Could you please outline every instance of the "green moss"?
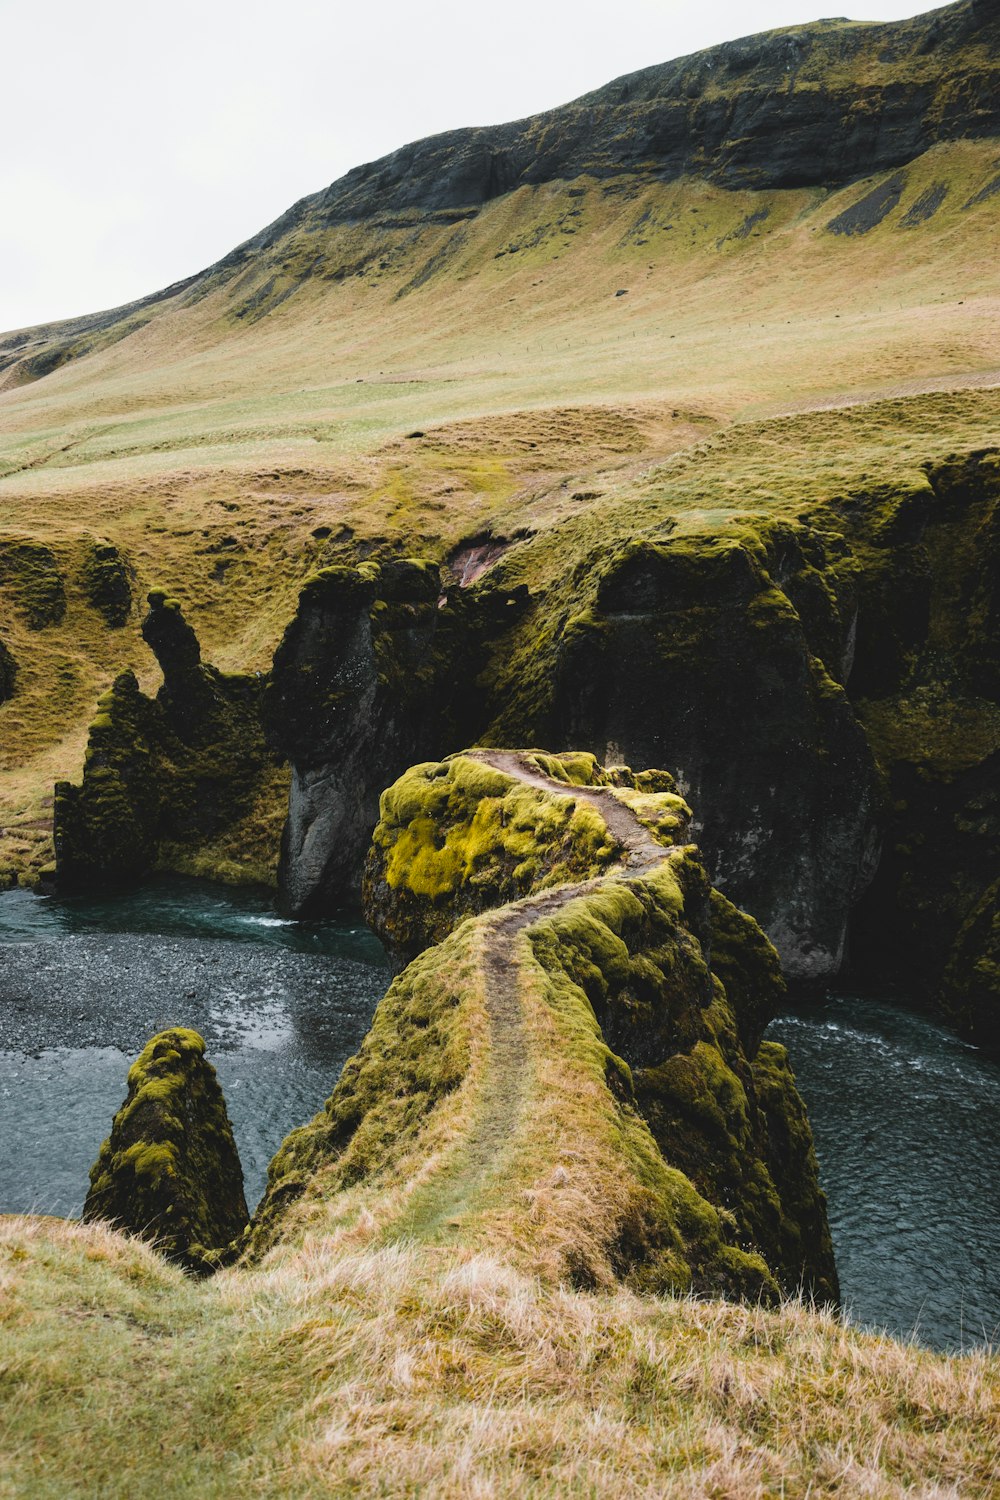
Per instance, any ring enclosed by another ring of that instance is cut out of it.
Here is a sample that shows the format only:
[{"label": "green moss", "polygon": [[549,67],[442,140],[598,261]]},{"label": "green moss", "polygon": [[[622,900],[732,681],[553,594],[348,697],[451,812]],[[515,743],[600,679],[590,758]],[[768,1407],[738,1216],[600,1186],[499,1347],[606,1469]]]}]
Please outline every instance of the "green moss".
[{"label": "green moss", "polygon": [[81,582],[86,599],[103,617],[109,628],[121,628],[129,618],[132,604],[132,574],[129,565],[117,547],[111,543],[97,540],[93,542],[85,553],[81,569]]},{"label": "green moss", "polygon": [[384,793],[364,878],[363,895],[370,924],[396,953],[411,956],[448,933],[462,916],[521,898],[530,892],[594,876],[617,859],[617,846],[599,813],[589,804],[547,794],[461,754],[441,763],[432,762],[413,767]]},{"label": "green moss", "polygon": [[104,1142],[94,1167],[83,1214],[84,1220],[108,1220],[157,1245],[168,1257],[201,1274],[220,1264],[248,1221],[242,1185],[242,1172],[224,1101],[213,1067],[206,1061],[204,1040],[194,1031],[176,1027],[154,1037],[128,1072],[128,1096],[115,1116],[110,1137]]},{"label": "green moss", "polygon": [[[264,739],[261,708],[263,682],[255,675],[222,674],[200,662],[200,647],[192,629],[162,590],[154,590],[144,631],[158,653],[165,679],[155,700],[143,695],[133,672],[123,673],[98,701],[98,712],[91,724],[81,785],[58,784],[55,801],[55,840],[60,882],[67,887],[96,879],[114,881],[132,877],[164,861],[167,850],[176,852],[175,868],[187,868],[201,857],[200,872],[224,876],[234,864],[241,870],[237,849],[227,844],[210,872],[203,852],[261,809],[272,789],[281,795]],[[252,848],[254,872],[261,870],[260,851]]]}]

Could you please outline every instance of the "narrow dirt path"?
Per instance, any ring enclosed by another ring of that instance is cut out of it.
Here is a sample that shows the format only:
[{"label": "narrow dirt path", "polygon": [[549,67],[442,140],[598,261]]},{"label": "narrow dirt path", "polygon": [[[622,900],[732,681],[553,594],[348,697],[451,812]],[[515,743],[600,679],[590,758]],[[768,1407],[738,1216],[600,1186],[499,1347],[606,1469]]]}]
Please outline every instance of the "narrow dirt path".
[{"label": "narrow dirt path", "polygon": [[460,1227],[462,1214],[492,1175],[500,1152],[515,1134],[523,1110],[527,1083],[528,1046],[519,983],[518,947],[521,934],[536,923],[551,917],[573,900],[599,888],[610,876],[634,876],[650,872],[672,856],[672,849],[657,842],[635,814],[606,788],[582,788],[568,785],[546,775],[517,752],[484,750],[470,752],[470,756],[534,788],[595,806],[624,853],[620,864],[598,878],[566,885],[528,897],[499,912],[488,939],[483,964],[486,1005],[489,1027],[489,1056],[486,1079],[476,1120],[466,1139],[463,1168],[450,1185],[425,1232],[455,1231]]}]

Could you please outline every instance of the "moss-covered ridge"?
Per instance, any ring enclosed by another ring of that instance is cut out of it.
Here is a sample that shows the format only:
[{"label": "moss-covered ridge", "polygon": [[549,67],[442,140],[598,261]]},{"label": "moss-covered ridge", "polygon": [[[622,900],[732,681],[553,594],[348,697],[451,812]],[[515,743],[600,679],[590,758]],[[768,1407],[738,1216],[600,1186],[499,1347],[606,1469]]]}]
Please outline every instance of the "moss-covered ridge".
[{"label": "moss-covered ridge", "polygon": [[221,1090],[213,1066],[206,1060],[204,1040],[194,1031],[178,1028],[162,1032],[150,1041],[128,1073],[128,1096],[115,1116],[110,1137],[103,1144],[93,1168],[83,1215],[84,1221],[107,1221],[152,1242],[169,1258],[203,1275],[219,1265],[248,1222],[241,1166]]},{"label": "moss-covered ridge", "polygon": [[522,757],[461,755],[412,767],[381,796],[380,816],[366,865],[363,893],[368,921],[392,954],[406,960],[446,936],[463,916],[515,901],[540,890],[598,876],[617,864],[623,851],[599,810],[584,798],[551,797],[522,778],[531,774],[575,788],[613,787],[635,812],[668,843],[683,835],[691,815],[665,773],[645,773],[638,777],[625,767],[605,771],[589,753],[558,757],[532,752]]},{"label": "moss-covered ridge", "polygon": [[694,850],[674,841],[688,813],[662,773],[605,772],[590,756],[478,751],[414,768],[386,793],[366,880],[366,900],[401,951],[424,949],[391,986],[359,1055],[348,1064],[324,1111],[287,1141],[274,1160],[253,1235],[255,1252],[347,1213],[375,1212],[385,1231],[483,1245],[502,1239],[535,1270],[592,1285],[624,1276],[638,1284],[758,1296],[807,1283],[822,1297],[836,1297],[836,1279],[808,1125],[781,1057],[764,1053],[767,1086],[758,1101],[753,1063],[762,1015],[772,1014],[782,992],[777,960],[755,925],[725,903],[718,909],[739,1016],[709,965],[716,902]]}]

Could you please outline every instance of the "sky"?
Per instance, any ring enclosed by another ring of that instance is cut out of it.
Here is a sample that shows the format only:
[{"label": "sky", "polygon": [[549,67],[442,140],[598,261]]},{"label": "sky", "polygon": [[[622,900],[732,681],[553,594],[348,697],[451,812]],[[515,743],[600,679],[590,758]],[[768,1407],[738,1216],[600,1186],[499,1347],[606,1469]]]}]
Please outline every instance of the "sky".
[{"label": "sky", "polygon": [[[516,119],[560,104],[627,72],[752,32],[809,21],[836,10],[837,0],[759,0],[750,5],[719,0],[505,0],[487,7],[472,0],[277,0],[85,0],[0,0],[0,54],[5,58],[0,146],[0,331],[119,305],[197,272],[264,227],[298,199],[403,144],[444,129]],[[931,8],[917,0],[849,0],[851,19],[894,20]]]}]

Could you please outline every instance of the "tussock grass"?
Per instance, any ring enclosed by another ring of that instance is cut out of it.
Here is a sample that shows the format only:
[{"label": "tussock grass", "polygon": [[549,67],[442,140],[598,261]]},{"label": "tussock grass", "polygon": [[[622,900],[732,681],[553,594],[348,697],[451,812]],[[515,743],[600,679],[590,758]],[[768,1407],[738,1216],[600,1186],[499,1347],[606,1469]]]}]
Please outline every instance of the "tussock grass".
[{"label": "tussock grass", "polygon": [[844,1327],[833,1316],[793,1302],[778,1310],[611,1292],[585,1293],[545,1284],[491,1254],[402,1243],[380,1244],[374,1227],[360,1223],[345,1237],[317,1235],[252,1272],[232,1270],[201,1286],[185,1279],[140,1245],[98,1228],[9,1218],[0,1224],[2,1379],[0,1491],[1,1495],[131,1497],[148,1487],[170,1496],[613,1496],[726,1497],[749,1500],[771,1495],[986,1500],[1000,1483],[1000,1358],[985,1351],[949,1358]]}]

